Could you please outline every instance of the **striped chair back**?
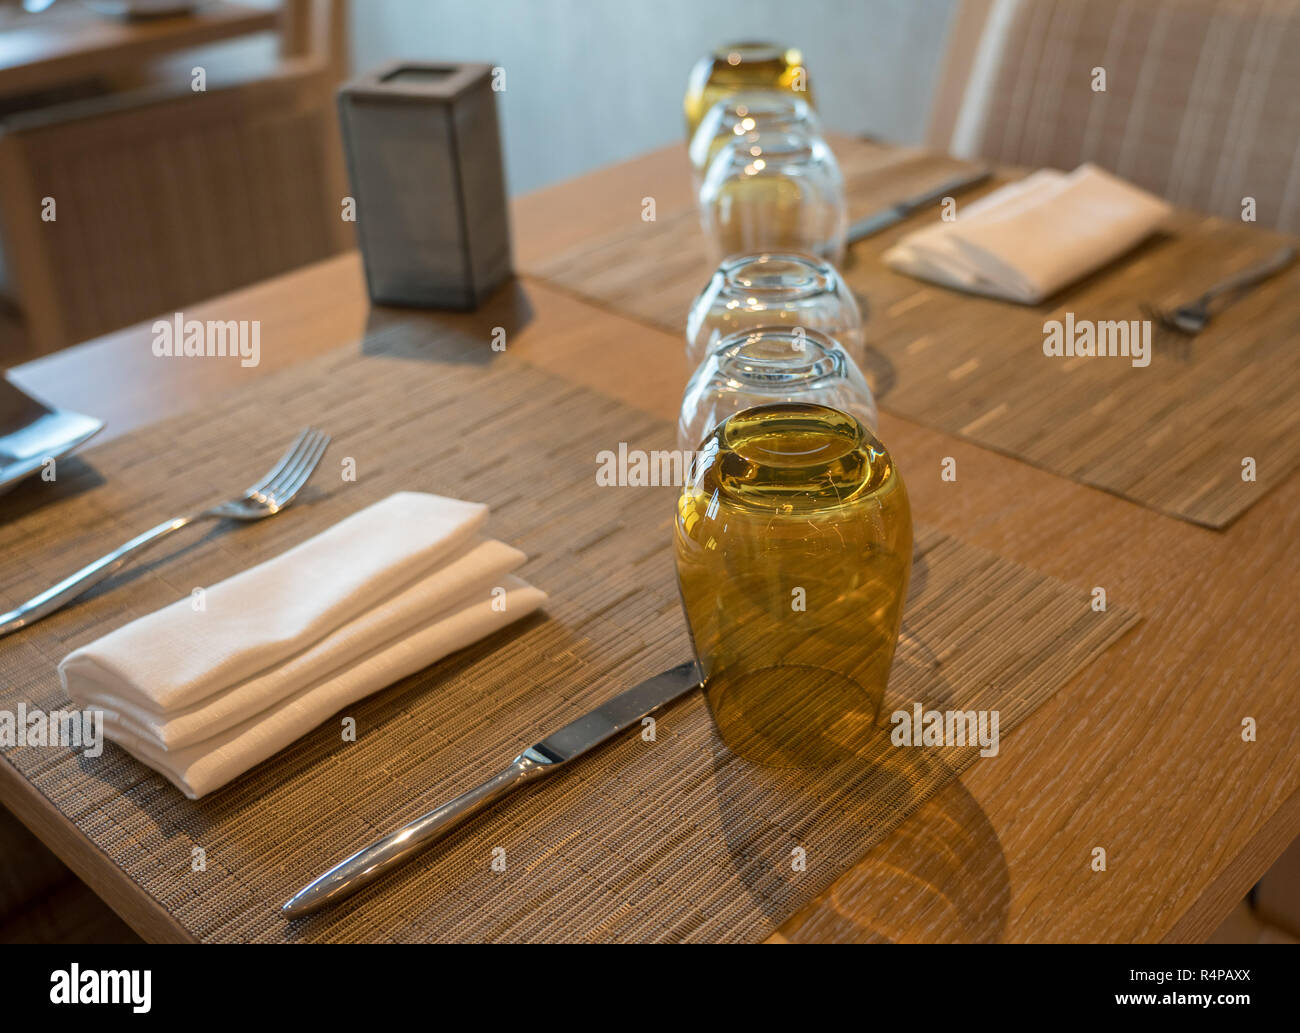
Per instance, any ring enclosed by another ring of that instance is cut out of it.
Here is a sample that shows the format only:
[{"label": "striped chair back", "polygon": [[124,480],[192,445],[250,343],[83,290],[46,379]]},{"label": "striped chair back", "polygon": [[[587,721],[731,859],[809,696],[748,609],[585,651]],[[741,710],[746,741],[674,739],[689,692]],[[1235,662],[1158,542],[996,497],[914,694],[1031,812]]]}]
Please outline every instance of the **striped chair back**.
[{"label": "striped chair back", "polygon": [[[0,223],[3,227],[8,268],[35,353],[47,352],[327,257],[351,246],[351,229],[339,216],[345,192],[330,71],[317,60],[288,60],[271,76],[195,94],[188,89],[121,94],[12,117],[0,124]],[[54,219],[41,219],[51,202]]]},{"label": "striped chair back", "polygon": [[1300,232],[1300,0],[965,0],[950,29],[949,60],[936,97],[930,135],[931,144],[963,156],[978,156],[1002,163],[1070,169],[1089,160],[1181,206],[1238,219],[1252,204],[1258,224]]}]

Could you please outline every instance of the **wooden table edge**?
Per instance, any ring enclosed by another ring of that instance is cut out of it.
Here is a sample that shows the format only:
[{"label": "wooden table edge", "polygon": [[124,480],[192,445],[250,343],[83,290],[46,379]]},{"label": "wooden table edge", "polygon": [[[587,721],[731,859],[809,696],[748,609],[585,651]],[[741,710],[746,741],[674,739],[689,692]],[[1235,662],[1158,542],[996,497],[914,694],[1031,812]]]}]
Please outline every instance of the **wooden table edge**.
[{"label": "wooden table edge", "polygon": [[1300,790],[1297,790],[1266,819],[1242,848],[1203,889],[1160,940],[1165,943],[1204,942],[1281,856],[1294,839],[1300,836]]},{"label": "wooden table edge", "polygon": [[0,802],[12,813],[134,930],[146,941],[161,943],[192,943],[198,941],[119,866],[99,850],[72,821],[63,814],[5,758],[0,761]]}]

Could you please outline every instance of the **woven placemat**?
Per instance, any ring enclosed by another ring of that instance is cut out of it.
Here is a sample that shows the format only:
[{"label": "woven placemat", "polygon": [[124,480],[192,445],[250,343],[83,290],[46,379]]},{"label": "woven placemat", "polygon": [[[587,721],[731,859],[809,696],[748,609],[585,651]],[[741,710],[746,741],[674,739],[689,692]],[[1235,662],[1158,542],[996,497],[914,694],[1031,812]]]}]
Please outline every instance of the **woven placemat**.
[{"label": "woven placemat", "polygon": [[[0,606],[17,601],[154,521],[211,499],[214,486],[239,485],[274,457],[299,426],[314,422],[333,432],[334,444],[301,502],[272,521],[205,536],[0,644],[0,709],[67,707],[54,668],[65,652],[133,618],[261,561],[396,489],[427,490],[491,503],[490,532],[528,552],[524,576],[551,593],[545,615],[537,615],[353,706],[357,741],[343,742],[337,717],[220,791],[194,803],[111,743],[96,761],[57,747],[12,747],[3,756],[183,927],[205,941],[466,940],[751,940],[761,938],[827,886],[922,800],[978,756],[976,749],[896,750],[848,769],[806,774],[753,766],[722,748],[698,692],[661,713],[653,743],[632,734],[489,813],[343,907],[288,924],[277,905],[325,867],[435,804],[481,782],[528,744],[596,703],[690,655],[672,570],[672,488],[596,487],[596,453],[609,447],[668,447],[672,426],[532,367],[399,324],[353,347],[263,380],[229,404],[137,432],[66,464],[55,483],[14,497],[0,526]],[[999,710],[1003,735],[1135,621],[1119,608],[1093,613],[1085,593],[921,527],[910,601],[890,690],[892,705]],[[795,846],[806,851],[804,871],[791,864]]]},{"label": "woven placemat", "polygon": [[[1177,212],[1166,232],[1038,306],[1020,306],[946,290],[887,270],[880,258],[900,237],[937,216],[937,207],[851,247],[844,275],[864,306],[869,347],[865,370],[883,408],[1171,515],[1210,527],[1225,527],[1300,463],[1300,296],[1300,264],[1258,288],[1219,315],[1195,340],[1153,330],[1153,356],[1148,367],[1135,369],[1128,358],[1062,358],[1043,355],[1045,324],[1050,320],[1131,321],[1145,319],[1142,304],[1171,308],[1275,252],[1286,239],[1271,231],[1187,212]],[[528,272],[627,315],[680,334],[690,304],[711,273],[694,209],[660,214],[656,223],[629,219],[627,228],[540,263]],[[841,146],[852,215],[860,215],[949,180],[954,173],[954,159],[881,150],[865,143]],[[979,195],[959,194],[959,204]]]}]

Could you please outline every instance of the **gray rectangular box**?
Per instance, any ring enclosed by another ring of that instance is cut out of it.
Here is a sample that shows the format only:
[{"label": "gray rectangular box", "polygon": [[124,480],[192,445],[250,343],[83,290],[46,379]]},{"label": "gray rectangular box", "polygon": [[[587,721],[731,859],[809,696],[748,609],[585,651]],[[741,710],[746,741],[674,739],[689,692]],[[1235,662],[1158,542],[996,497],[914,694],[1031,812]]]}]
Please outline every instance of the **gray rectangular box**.
[{"label": "gray rectangular box", "polygon": [[369,294],[375,303],[472,310],[511,275],[511,255],[504,173],[491,65],[396,61],[341,86],[338,97],[341,126]]}]

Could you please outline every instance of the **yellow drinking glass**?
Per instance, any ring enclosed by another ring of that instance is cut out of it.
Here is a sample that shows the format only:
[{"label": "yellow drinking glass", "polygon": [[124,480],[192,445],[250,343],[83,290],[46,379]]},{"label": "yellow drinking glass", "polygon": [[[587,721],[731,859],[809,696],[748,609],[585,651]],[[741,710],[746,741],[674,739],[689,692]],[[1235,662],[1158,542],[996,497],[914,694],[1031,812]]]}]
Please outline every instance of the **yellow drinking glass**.
[{"label": "yellow drinking glass", "polygon": [[885,730],[877,722],[897,640],[911,567],[912,527],[907,493],[897,467],[886,448],[853,416],[820,404],[786,403],[754,407],[727,418],[701,445],[679,499],[675,543],[679,588],[710,711],[723,741],[734,752],[754,762],[784,767],[824,767],[868,754]]},{"label": "yellow drinking glass", "polygon": [[791,93],[812,105],[813,98],[801,53],[796,49],[765,42],[742,42],[723,46],[698,61],[691,71],[684,103],[688,144],[693,138],[702,118],[719,99],[741,91],[768,90]]}]

